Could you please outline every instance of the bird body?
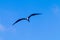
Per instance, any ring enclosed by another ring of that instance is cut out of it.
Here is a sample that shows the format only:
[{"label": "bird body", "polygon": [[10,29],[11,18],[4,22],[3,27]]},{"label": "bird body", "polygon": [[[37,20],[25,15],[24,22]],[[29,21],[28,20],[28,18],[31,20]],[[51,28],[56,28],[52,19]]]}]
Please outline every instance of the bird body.
[{"label": "bird body", "polygon": [[23,18],[19,19],[15,22],[12,24],[14,25],[20,21],[24,20],[28,20],[26,21],[30,22],[30,19],[32,16],[41,15],[41,13],[39,14],[40,13],[35,13],[33,14],[32,14],[26,18]]}]

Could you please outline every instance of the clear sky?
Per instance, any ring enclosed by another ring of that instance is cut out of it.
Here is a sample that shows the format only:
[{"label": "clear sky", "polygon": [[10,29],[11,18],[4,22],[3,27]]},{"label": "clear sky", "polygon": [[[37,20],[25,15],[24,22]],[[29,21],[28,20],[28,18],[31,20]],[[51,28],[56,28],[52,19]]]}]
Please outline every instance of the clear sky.
[{"label": "clear sky", "polygon": [[[60,40],[60,1],[56,0],[21,0],[23,1],[19,0],[0,0],[0,40]],[[43,14],[38,16],[32,17],[30,19],[30,23],[26,21],[22,21],[13,26],[12,25],[17,19],[29,16],[29,15],[33,13],[41,13]]]}]

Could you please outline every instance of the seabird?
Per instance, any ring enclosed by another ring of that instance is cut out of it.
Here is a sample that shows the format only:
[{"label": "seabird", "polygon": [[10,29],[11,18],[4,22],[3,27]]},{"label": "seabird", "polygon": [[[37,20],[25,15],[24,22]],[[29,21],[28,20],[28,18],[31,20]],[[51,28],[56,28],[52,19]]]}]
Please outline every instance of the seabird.
[{"label": "seabird", "polygon": [[41,15],[41,13],[35,13],[33,14],[32,14],[26,18],[23,18],[19,19],[12,24],[13,25],[14,25],[20,21],[24,20],[28,20],[26,21],[30,22],[30,19],[32,16]]}]

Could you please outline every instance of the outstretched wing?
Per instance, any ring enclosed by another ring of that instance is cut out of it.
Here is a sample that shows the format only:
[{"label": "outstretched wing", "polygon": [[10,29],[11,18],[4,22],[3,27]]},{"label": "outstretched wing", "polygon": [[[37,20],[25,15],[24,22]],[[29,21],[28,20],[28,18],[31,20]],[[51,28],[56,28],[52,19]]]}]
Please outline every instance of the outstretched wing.
[{"label": "outstretched wing", "polygon": [[41,15],[41,13],[36,13],[32,14],[27,18],[30,19],[30,17],[38,15]]},{"label": "outstretched wing", "polygon": [[24,20],[28,20],[26,18],[23,18],[19,19],[15,22],[11,25],[14,25],[20,21]]}]

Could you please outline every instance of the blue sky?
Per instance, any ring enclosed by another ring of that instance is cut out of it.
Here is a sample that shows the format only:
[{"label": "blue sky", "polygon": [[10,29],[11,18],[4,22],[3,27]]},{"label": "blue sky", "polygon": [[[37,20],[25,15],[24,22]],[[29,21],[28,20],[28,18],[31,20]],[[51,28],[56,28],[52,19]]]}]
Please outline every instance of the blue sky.
[{"label": "blue sky", "polygon": [[[60,40],[60,1],[58,0],[21,0],[23,1],[19,0],[0,0],[0,40]],[[29,16],[29,15],[33,13],[42,13],[42,15],[33,17],[30,19],[30,23],[26,21],[22,21],[13,26],[12,25],[17,19]]]}]

